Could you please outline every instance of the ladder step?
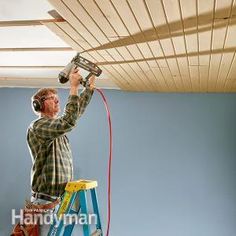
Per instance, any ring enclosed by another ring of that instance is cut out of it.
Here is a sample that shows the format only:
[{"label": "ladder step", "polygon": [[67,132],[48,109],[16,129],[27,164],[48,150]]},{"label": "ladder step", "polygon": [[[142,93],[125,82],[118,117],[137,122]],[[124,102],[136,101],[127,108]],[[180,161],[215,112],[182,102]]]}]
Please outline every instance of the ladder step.
[{"label": "ladder step", "polygon": [[[71,236],[74,227],[76,223],[76,221],[71,222],[71,224],[65,225],[64,218],[59,216],[67,215],[78,214],[76,215],[83,214],[88,215],[89,209],[87,201],[87,192],[90,192],[91,196],[92,203],[90,207],[92,207],[94,213],[97,217],[96,227],[92,226],[88,224],[83,224],[83,232],[84,236],[103,236],[99,212],[97,197],[96,192],[97,182],[89,180],[80,180],[78,181],[74,181],[67,183],[65,190],[66,190],[61,203],[56,213],[59,218],[59,222],[54,219],[53,223],[50,227],[49,231],[48,236],[62,236],[62,234],[65,236]],[[96,229],[91,235],[91,228]]]},{"label": "ladder step", "polygon": [[102,235],[102,231],[99,229],[98,229],[92,233],[91,236],[98,236]]}]

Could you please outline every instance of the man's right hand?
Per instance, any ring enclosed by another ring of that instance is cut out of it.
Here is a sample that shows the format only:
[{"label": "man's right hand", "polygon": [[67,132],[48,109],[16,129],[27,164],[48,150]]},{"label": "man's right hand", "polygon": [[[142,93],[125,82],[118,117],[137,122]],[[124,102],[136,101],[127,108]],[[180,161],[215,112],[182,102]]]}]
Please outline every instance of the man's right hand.
[{"label": "man's right hand", "polygon": [[82,76],[80,75],[79,70],[78,68],[75,69],[74,67],[71,71],[70,76],[69,74],[70,85],[71,89],[70,87],[70,95],[78,95],[78,91],[80,83],[81,79],[82,81]]}]

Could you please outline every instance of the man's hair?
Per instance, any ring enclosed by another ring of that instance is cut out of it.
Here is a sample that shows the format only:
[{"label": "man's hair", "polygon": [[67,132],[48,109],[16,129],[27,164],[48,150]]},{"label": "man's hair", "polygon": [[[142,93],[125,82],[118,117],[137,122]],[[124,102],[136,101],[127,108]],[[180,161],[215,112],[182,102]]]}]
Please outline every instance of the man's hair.
[{"label": "man's hair", "polygon": [[[38,114],[42,111],[36,111],[33,105],[34,101],[37,100],[41,103],[45,102],[44,101],[44,97],[45,99],[49,94],[50,93],[56,94],[58,93],[56,89],[52,88],[41,88],[43,89],[39,89],[31,98],[32,108],[35,114],[38,115],[40,115]],[[43,107],[43,104],[42,105]]]},{"label": "man's hair", "polygon": [[50,93],[57,94],[57,90],[53,88],[41,88],[43,89],[39,89],[32,97],[32,101],[36,99],[40,99],[39,100],[44,98],[45,97]]}]

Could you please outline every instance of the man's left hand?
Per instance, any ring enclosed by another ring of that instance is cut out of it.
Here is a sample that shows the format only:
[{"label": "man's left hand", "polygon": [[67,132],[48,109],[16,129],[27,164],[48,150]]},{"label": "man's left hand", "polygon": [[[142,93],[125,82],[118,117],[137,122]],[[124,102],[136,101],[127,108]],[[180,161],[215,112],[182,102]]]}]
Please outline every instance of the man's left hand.
[{"label": "man's left hand", "polygon": [[95,82],[96,78],[95,75],[92,75],[89,79],[90,88],[93,89],[95,89]]}]

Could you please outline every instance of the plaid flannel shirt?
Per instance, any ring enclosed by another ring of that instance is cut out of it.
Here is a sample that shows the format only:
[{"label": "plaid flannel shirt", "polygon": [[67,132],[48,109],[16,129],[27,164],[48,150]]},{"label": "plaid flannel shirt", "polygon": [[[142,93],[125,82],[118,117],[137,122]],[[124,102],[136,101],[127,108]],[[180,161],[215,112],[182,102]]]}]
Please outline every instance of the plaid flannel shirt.
[{"label": "plaid flannel shirt", "polygon": [[39,118],[31,123],[27,131],[27,142],[31,154],[33,165],[31,171],[31,187],[33,192],[44,193],[53,196],[59,196],[63,194],[66,183],[72,180],[73,176],[73,172],[72,155],[67,136],[65,134],[70,131],[75,127],[77,119],[82,115],[86,107],[90,101],[94,91],[87,88],[81,92],[79,96],[74,95],[70,95],[66,106],[63,115],[55,119],[44,117]]}]

